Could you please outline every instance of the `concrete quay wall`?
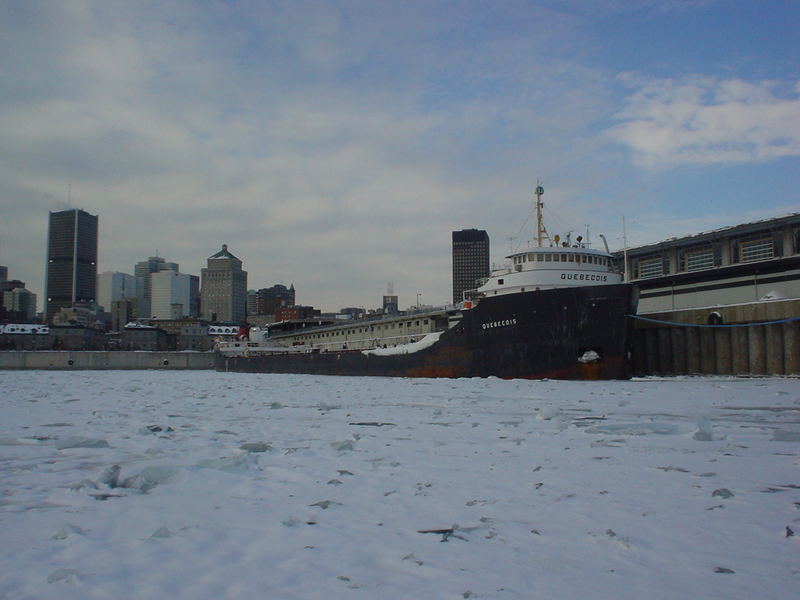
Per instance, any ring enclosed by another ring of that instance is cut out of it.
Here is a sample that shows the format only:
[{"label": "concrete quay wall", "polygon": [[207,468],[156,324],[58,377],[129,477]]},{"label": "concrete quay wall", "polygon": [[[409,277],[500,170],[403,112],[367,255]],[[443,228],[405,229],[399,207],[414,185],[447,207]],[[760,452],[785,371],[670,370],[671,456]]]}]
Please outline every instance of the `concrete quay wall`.
[{"label": "concrete quay wall", "polygon": [[214,356],[213,352],[175,352],[157,351],[153,352],[139,351],[2,351],[0,355],[0,369],[99,370],[173,369],[184,370],[213,370]]},{"label": "concrete quay wall", "polygon": [[[662,376],[683,375],[753,375],[762,376],[777,375],[800,376],[800,321],[795,320],[800,314],[800,299],[734,306],[676,311],[647,315],[647,317],[675,323],[675,325],[637,321],[635,326],[633,352],[633,371],[635,376],[658,375]],[[725,324],[742,326],[728,327],[705,327],[712,313]]]}]

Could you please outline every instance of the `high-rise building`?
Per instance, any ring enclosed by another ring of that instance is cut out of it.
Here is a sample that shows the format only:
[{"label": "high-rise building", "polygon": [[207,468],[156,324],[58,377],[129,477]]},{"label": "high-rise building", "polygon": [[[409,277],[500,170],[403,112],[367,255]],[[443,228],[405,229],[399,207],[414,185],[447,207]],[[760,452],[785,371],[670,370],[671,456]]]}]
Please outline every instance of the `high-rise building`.
[{"label": "high-rise building", "polygon": [[80,209],[71,209],[49,213],[48,245],[45,290],[45,315],[48,323],[61,308],[70,307],[77,302],[94,302],[96,298],[96,287],[98,244],[98,217]]},{"label": "high-rise building", "polygon": [[136,280],[134,276],[126,273],[109,271],[98,274],[97,279],[97,304],[105,310],[110,312],[113,302],[129,298],[136,298]]},{"label": "high-rise building", "polygon": [[452,232],[452,269],[453,303],[456,304],[464,300],[465,296],[470,297],[469,291],[477,288],[479,280],[490,276],[489,245],[489,238],[486,230],[466,229]]},{"label": "high-rise building", "polygon": [[246,320],[247,272],[242,270],[242,261],[228,251],[227,245],[223,244],[221,250],[207,259],[207,268],[202,269],[201,276],[201,310],[203,319],[214,322],[241,323]]},{"label": "high-rise building", "polygon": [[29,322],[35,319],[36,315],[36,294],[29,291],[23,287],[16,287],[11,290],[0,293],[2,297],[2,305],[6,311],[6,315],[11,315],[17,320],[24,322]]},{"label": "high-rise building", "polygon": [[199,278],[194,275],[185,274],[170,270],[165,270],[150,274],[151,282],[151,306],[150,315],[155,319],[179,319],[183,317],[197,317]]},{"label": "high-rise building", "polygon": [[136,264],[134,270],[134,276],[136,281],[137,315],[140,318],[147,319],[152,317],[151,304],[151,274],[166,271],[179,271],[179,265],[176,263],[166,262],[164,258],[156,256],[150,257],[145,261],[141,261]]},{"label": "high-rise building", "polygon": [[267,315],[272,315],[276,314],[277,310],[282,307],[291,307],[295,305],[296,292],[293,283],[288,289],[285,285],[277,284],[269,288],[263,288],[254,292],[250,302],[252,310],[248,309],[248,314]]}]

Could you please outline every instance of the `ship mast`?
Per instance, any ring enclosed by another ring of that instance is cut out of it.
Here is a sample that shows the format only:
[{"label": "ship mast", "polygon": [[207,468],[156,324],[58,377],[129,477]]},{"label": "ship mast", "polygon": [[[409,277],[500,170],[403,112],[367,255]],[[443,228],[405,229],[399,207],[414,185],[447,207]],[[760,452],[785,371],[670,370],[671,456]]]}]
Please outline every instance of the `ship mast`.
[{"label": "ship mast", "polygon": [[538,181],[537,185],[535,192],[536,198],[537,233],[536,233],[537,247],[542,247],[542,242],[545,237],[548,237],[546,230],[543,224],[542,210],[543,204],[540,197],[544,194],[544,189]]}]

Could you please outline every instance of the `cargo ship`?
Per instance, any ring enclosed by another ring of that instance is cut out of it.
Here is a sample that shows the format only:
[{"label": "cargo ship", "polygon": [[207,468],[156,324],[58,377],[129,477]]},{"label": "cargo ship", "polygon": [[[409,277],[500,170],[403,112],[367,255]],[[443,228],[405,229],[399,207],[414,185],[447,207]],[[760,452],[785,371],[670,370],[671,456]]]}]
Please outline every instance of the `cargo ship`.
[{"label": "cargo ship", "polygon": [[638,289],[622,280],[603,237],[605,251],[592,248],[579,235],[575,240],[550,238],[542,222],[542,186],[536,186],[536,238],[533,246],[507,255],[507,266],[494,271],[476,290],[475,298],[443,309],[336,324],[310,320],[273,324],[260,339],[242,339],[218,343],[214,365],[218,371],[269,373],[292,373],[361,376],[425,377],[485,377],[543,379],[626,379],[630,377],[630,343],[632,336],[632,315],[636,313]]}]

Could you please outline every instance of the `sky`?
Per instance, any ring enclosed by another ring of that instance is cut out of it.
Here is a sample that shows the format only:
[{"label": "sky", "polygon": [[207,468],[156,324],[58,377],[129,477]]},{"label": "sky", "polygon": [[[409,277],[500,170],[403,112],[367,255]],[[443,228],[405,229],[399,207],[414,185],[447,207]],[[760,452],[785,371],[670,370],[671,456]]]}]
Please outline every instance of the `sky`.
[{"label": "sky", "polygon": [[524,247],[533,236],[533,190],[542,182],[548,231],[586,235],[599,248],[603,232],[612,250],[800,211],[800,3],[793,0],[571,0],[425,1],[201,0],[0,2],[0,263],[43,299],[48,212],[78,207],[100,216],[99,271],[133,272],[134,264],[156,254],[196,275],[223,243],[244,263],[250,289],[295,284],[298,303],[332,311],[347,306],[377,308],[391,281],[401,306],[447,303],[451,296],[451,231],[467,228],[486,229],[491,239],[491,261],[499,265],[510,250]]}]

